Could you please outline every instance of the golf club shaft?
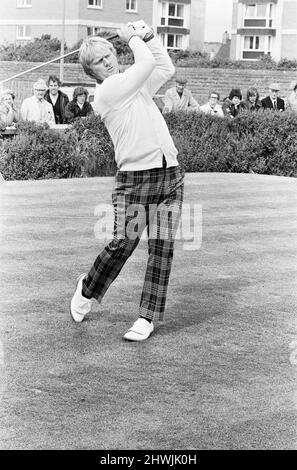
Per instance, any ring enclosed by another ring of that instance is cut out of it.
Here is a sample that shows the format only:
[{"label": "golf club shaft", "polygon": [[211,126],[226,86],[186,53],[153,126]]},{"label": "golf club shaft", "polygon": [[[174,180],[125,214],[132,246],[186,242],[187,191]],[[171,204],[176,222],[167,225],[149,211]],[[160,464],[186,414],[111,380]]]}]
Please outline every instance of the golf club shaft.
[{"label": "golf club shaft", "polygon": [[[65,58],[69,56],[79,52],[80,48],[73,51],[67,53],[44,63],[38,65],[34,67],[19,73],[6,79],[2,81],[0,81],[0,86],[9,81],[36,70],[42,67]],[[105,38],[105,39],[109,41],[118,38],[118,34],[114,34],[112,35]],[[100,35],[92,35],[94,36],[89,36],[92,37],[99,36],[100,38]]]}]

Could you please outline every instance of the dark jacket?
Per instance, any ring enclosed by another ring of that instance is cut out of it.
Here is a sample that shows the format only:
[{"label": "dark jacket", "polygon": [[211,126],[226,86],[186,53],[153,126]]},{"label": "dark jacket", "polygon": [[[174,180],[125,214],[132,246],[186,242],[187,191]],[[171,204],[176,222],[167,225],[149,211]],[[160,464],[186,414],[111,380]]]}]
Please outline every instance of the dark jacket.
[{"label": "dark jacket", "polygon": [[[59,106],[61,115],[58,117],[54,111],[56,124],[64,124],[66,123],[65,110],[66,106],[69,102],[69,99],[67,95],[59,90],[58,92],[58,96],[57,103],[59,100]],[[49,91],[48,89],[44,97],[46,101],[48,101],[51,105],[52,103],[50,97]]]},{"label": "dark jacket", "polygon": [[235,117],[239,114],[240,108],[239,109],[240,104],[236,107],[232,101],[228,98],[225,98],[222,105],[222,108],[225,116]]},{"label": "dark jacket", "polygon": [[87,100],[84,104],[81,110],[77,103],[78,102],[71,100],[66,107],[65,111],[65,115],[67,120],[69,123],[73,122],[76,118],[85,117],[89,115],[94,113],[92,106]]},{"label": "dark jacket", "polygon": [[245,110],[252,111],[252,112],[257,111],[261,109],[262,109],[262,105],[260,100],[257,100],[254,105],[248,100],[245,100],[240,103],[239,107],[241,111]]},{"label": "dark jacket", "polygon": [[[265,109],[273,109],[273,105],[270,96],[267,96],[267,97],[261,100],[261,102],[264,110]],[[285,104],[284,100],[278,97],[277,98],[277,110],[280,111],[284,111],[285,109]]]}]

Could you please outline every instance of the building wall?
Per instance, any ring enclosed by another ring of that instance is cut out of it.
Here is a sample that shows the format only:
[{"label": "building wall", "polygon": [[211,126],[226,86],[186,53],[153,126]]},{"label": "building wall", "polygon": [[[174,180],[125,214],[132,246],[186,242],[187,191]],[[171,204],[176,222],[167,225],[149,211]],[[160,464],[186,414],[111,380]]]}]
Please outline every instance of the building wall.
[{"label": "building wall", "polygon": [[286,34],[282,35],[282,41],[281,56],[290,60],[296,60],[297,56],[297,50],[296,52],[297,46],[297,33],[294,35],[291,34],[289,35]]},{"label": "building wall", "polygon": [[[283,29],[293,29],[297,30],[297,2],[296,0],[292,1],[284,1],[283,5],[282,26]],[[295,43],[296,48],[297,47],[297,43]]]},{"label": "building wall", "polygon": [[[264,53],[268,53],[269,35],[271,36],[271,47],[270,51],[272,59],[279,60],[285,58],[297,60],[297,43],[296,39],[297,31],[297,0],[256,0],[252,2],[244,0],[234,0],[233,9],[232,43],[231,46],[231,59],[242,60],[243,35],[250,36],[258,36],[265,35],[264,50],[260,48]],[[271,32],[268,27],[252,31],[246,28],[246,32],[238,31],[241,28],[245,29],[242,20],[246,3],[263,4],[268,4],[272,1],[274,12]],[[256,57],[257,52],[252,51],[251,53]],[[247,56],[250,52],[245,52]]]},{"label": "building wall", "polygon": [[114,22],[119,23],[126,23],[130,21],[135,21],[139,19],[143,19],[150,23],[152,20],[152,12],[153,4],[152,0],[138,0],[138,8],[137,12],[126,12],[126,0],[103,0],[103,8],[101,9],[92,8],[88,7],[88,0],[81,0],[79,6],[79,17],[81,20],[109,22],[110,23]]},{"label": "building wall", "polygon": [[[88,27],[97,27],[110,30],[118,28],[129,21],[134,21],[142,19],[156,28],[161,25],[160,15],[162,0],[138,0],[138,12],[126,12],[126,0],[103,0],[102,8],[90,8],[87,0],[65,0],[65,38],[67,45],[71,46],[79,40],[87,35]],[[31,27],[30,40],[45,34],[61,39],[62,33],[63,0],[31,0],[32,8],[16,8],[17,0],[0,0],[0,43],[16,41],[16,35],[17,25],[27,25]],[[190,34],[185,34],[182,47],[203,50],[205,20],[206,0],[164,0],[173,3],[185,3],[185,29],[190,29]],[[179,28],[175,28],[175,34],[179,33]]]},{"label": "building wall", "polygon": [[[17,25],[29,25],[31,28],[31,38],[39,37],[43,34],[49,34],[53,37],[61,38],[62,30],[63,4],[61,0],[52,0],[48,1],[42,0],[32,0],[32,8],[16,8],[17,0],[0,0],[0,43],[7,42],[15,42],[16,36]],[[65,36],[67,44],[71,45],[77,42],[78,20],[78,10],[79,0],[65,0],[65,14],[66,18],[65,25]]]},{"label": "building wall", "polygon": [[204,41],[205,37],[205,22],[206,8],[206,4],[205,0],[197,1],[191,1],[190,18],[190,26],[189,24],[190,29],[189,48],[195,50],[203,50]]}]

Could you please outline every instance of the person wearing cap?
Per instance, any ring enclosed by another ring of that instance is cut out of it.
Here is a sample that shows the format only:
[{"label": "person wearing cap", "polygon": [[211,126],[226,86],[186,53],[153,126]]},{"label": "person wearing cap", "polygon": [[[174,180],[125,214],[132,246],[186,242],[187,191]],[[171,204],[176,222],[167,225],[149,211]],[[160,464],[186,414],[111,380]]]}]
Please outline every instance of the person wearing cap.
[{"label": "person wearing cap", "polygon": [[297,114],[297,80],[293,80],[290,84],[289,88],[291,92],[290,93],[287,99],[287,109]]},{"label": "person wearing cap", "polygon": [[262,106],[264,110],[270,109],[271,110],[280,111],[284,111],[285,109],[285,104],[284,100],[278,97],[278,92],[279,94],[280,87],[278,83],[272,83],[269,87],[269,95],[261,100]]},{"label": "person wearing cap", "polygon": [[54,113],[53,106],[44,99],[47,88],[46,82],[42,79],[39,79],[33,86],[34,95],[24,100],[21,106],[21,116],[24,121],[34,121],[39,124],[43,123],[47,123],[50,125],[55,125],[55,118]]},{"label": "person wearing cap", "polygon": [[154,330],[153,319],[162,319],[165,308],[167,291],[172,264],[174,248],[174,239],[179,221],[183,197],[183,183],[184,177],[177,158],[177,151],[164,118],[153,99],[157,91],[173,76],[175,70],[167,51],[148,25],[136,29],[129,23],[118,31],[118,36],[128,44],[134,55],[134,64],[121,73],[115,50],[111,42],[99,37],[92,37],[85,39],[80,49],[79,60],[85,72],[97,82],[93,105],[95,113],[100,116],[111,137],[118,169],[112,194],[112,201],[114,209],[114,232],[112,240],[101,250],[89,272],[80,274],[70,306],[71,316],[76,323],[80,323],[91,311],[93,299],[100,304],[108,288],[117,277],[139,243],[143,231],[147,228],[148,238],[148,259],[137,319],[123,337],[127,341],[142,341],[148,339]]},{"label": "person wearing cap", "polygon": [[190,90],[185,87],[187,83],[187,79],[184,77],[176,77],[176,86],[167,90],[164,96],[163,101],[164,103],[163,114],[173,111],[199,111],[199,106],[198,102],[194,99]]},{"label": "person wearing cap", "polygon": [[230,97],[228,97],[224,99],[222,107],[224,115],[224,116],[228,116],[232,118],[236,117],[239,114],[240,110],[240,105],[242,98],[242,94],[240,89],[234,88],[230,91],[229,96]]}]

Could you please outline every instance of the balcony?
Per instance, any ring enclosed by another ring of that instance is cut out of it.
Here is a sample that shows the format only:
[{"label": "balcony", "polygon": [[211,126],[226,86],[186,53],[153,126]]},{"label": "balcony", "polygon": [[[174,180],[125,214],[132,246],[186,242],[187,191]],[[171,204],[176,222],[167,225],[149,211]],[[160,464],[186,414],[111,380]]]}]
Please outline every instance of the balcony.
[{"label": "balcony", "polygon": [[262,56],[266,54],[265,53],[264,51],[258,51],[260,50],[254,51],[256,50],[252,51],[253,50],[249,51],[243,51],[242,54],[242,59],[245,60],[253,60],[258,59]]},{"label": "balcony", "polygon": [[276,34],[276,29],[272,28],[249,28],[245,27],[247,28],[240,28],[237,30],[237,34],[242,35],[247,35],[254,36],[252,35],[265,36],[275,36]]},{"label": "balcony", "polygon": [[160,33],[171,34],[175,34],[188,35],[190,34],[190,30],[186,28],[177,27],[171,26],[158,26],[157,29],[157,33],[162,34]]}]

